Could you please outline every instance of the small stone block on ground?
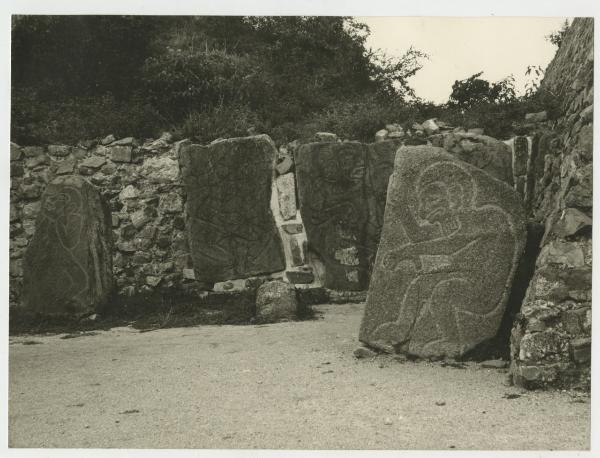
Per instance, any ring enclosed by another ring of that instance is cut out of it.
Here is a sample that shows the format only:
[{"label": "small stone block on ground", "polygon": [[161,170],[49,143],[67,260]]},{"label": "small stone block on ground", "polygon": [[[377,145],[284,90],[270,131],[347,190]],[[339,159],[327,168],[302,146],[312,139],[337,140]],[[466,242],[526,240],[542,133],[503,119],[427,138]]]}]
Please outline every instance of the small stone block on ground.
[{"label": "small stone block on ground", "polygon": [[278,280],[263,283],[258,289],[256,295],[256,320],[259,322],[275,322],[282,319],[293,319],[296,317],[298,304],[294,286]]},{"label": "small stone block on ground", "polygon": [[308,270],[306,271],[300,270],[298,271],[286,271],[286,276],[290,283],[297,284],[309,284],[315,281],[314,272]]}]

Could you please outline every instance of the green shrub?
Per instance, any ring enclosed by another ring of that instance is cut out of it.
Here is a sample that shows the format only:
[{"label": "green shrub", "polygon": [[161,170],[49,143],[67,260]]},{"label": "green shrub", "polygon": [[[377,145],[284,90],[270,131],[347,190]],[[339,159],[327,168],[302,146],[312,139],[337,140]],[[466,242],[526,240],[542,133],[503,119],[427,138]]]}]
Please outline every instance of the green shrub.
[{"label": "green shrub", "polygon": [[245,106],[238,106],[221,105],[201,111],[195,111],[189,114],[181,125],[175,129],[175,138],[188,138],[201,143],[206,143],[218,138],[246,136],[252,133],[262,133],[264,130],[263,124],[258,115]]},{"label": "green shrub", "polygon": [[151,137],[157,134],[167,122],[153,108],[138,97],[132,97],[124,103],[118,103],[111,94],[97,97],[85,97],[69,98],[60,102],[41,101],[35,92],[13,90],[11,112],[11,140],[22,145],[38,145],[52,143],[61,143],[74,144],[81,140],[101,137],[111,133],[119,137],[131,136],[142,137]]}]

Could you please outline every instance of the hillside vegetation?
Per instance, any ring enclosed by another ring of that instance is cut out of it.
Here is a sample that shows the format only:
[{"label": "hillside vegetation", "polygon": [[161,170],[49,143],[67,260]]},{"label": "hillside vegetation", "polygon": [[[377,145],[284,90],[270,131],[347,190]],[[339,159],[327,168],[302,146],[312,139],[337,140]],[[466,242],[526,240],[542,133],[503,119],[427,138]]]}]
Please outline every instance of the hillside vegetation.
[{"label": "hillside vegetation", "polygon": [[490,135],[506,136],[511,131],[511,123],[538,102],[531,97],[517,98],[508,79],[491,85],[475,75],[455,88],[457,97],[440,107],[416,98],[408,79],[421,68],[428,56],[406,43],[406,54],[396,59],[366,47],[368,27],[348,17],[233,17],[74,16],[14,16],[12,26],[12,81],[11,140],[20,144],[71,143],[112,133],[118,136],[153,137],[165,130],[203,142],[222,137],[268,133],[279,143],[312,136],[317,131],[333,131],[343,138],[370,140],[375,132],[391,121],[406,124],[437,116],[455,125],[484,127]]}]

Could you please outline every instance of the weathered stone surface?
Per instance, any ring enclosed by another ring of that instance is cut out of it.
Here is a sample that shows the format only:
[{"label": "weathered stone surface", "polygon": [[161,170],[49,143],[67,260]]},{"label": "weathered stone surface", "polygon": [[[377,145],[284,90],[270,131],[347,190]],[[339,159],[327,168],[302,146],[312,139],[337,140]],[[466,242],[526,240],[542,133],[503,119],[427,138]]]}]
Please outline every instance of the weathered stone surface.
[{"label": "weathered stone surface", "polygon": [[518,136],[514,138],[513,159],[513,173],[514,177],[518,176],[525,175],[527,171],[527,162],[529,154],[529,142],[528,137],[524,136]]},{"label": "weathered stone surface", "polygon": [[503,142],[488,136],[465,133],[447,133],[432,136],[432,145],[444,148],[445,150],[461,160],[477,167],[485,171],[494,177],[507,183],[512,186],[513,182],[512,161],[512,152],[510,147]]},{"label": "weathered stone surface", "polygon": [[574,183],[567,193],[564,200],[565,206],[572,207],[576,207],[586,209],[591,208],[593,203],[592,193],[593,189],[593,168],[592,163],[590,163],[575,172],[574,177]]},{"label": "weathered stone surface", "polygon": [[131,215],[131,219],[133,226],[137,229],[139,229],[143,227],[149,222],[151,218],[143,211],[145,210],[139,210],[132,214]]},{"label": "weathered stone surface", "polygon": [[20,160],[22,157],[22,152],[20,146],[15,143],[11,142],[10,145],[10,161]]},{"label": "weathered stone surface", "polygon": [[182,147],[180,153],[180,163],[183,181],[187,192],[186,207],[188,236],[197,280],[215,282],[284,270],[285,266],[282,245],[270,207],[272,175],[272,169],[277,151],[271,139],[265,135],[224,140],[209,146],[189,145]]},{"label": "weathered stone surface", "polygon": [[134,144],[134,140],[135,141],[133,137],[126,137],[121,139],[113,141],[111,144],[111,146],[121,146],[130,145]]},{"label": "weathered stone surface", "polygon": [[174,159],[162,156],[164,157],[154,157],[145,159],[142,165],[141,172],[151,183],[171,183],[179,177],[178,163]]},{"label": "weathered stone surface", "polygon": [[287,173],[287,174],[278,176],[276,179],[276,186],[278,193],[279,210],[281,215],[284,220],[289,220],[295,218],[297,213],[296,202],[295,178],[293,173]]},{"label": "weathered stone surface", "polygon": [[132,162],[132,146],[116,146],[111,146],[110,149],[110,155],[109,153],[110,159],[114,162]]},{"label": "weathered stone surface", "polygon": [[119,200],[125,203],[128,199],[132,199],[138,197],[139,193],[137,189],[132,185],[127,185],[119,194]]},{"label": "weathered stone surface", "polygon": [[304,259],[303,255],[302,250],[296,238],[291,236],[289,239],[289,243],[291,255],[291,262],[292,266],[300,266],[304,264]]},{"label": "weathered stone surface", "polygon": [[436,119],[429,119],[422,123],[422,126],[425,131],[427,135],[435,134],[439,131],[439,127]]},{"label": "weathered stone surface", "polygon": [[99,168],[105,164],[107,160],[103,157],[97,156],[93,156],[86,159],[81,162],[80,166],[95,169]]},{"label": "weathered stone surface", "polygon": [[404,138],[405,135],[403,131],[393,131],[395,132],[390,132],[387,137],[387,139],[400,139]]},{"label": "weathered stone surface", "polygon": [[308,240],[308,248],[319,256],[325,267],[324,286],[331,289],[350,290],[365,289],[367,281],[367,264],[364,258],[355,263],[344,263],[339,254],[349,249],[355,249],[360,257],[364,256],[364,230],[369,215],[364,196],[364,181],[366,162],[365,146],[357,142],[345,142],[343,143],[311,143],[303,145],[295,151],[295,160],[298,185],[298,194],[302,216]]},{"label": "weathered stone surface", "polygon": [[31,157],[30,156],[27,160],[26,158],[25,164],[27,168],[34,168],[43,165],[49,164],[50,162],[50,157],[43,153],[42,154]]},{"label": "weathered stone surface", "polygon": [[22,148],[22,150],[23,154],[28,158],[36,157],[44,154],[44,148],[39,146],[26,146]]},{"label": "weathered stone surface", "polygon": [[39,183],[33,182],[35,183],[23,183],[21,186],[21,192],[23,196],[28,199],[34,199],[40,197],[42,192],[42,187]]},{"label": "weathered stone surface", "polygon": [[160,197],[158,210],[165,214],[180,214],[183,210],[183,202],[181,196],[174,192],[170,192],[172,193],[165,194]]},{"label": "weathered stone surface", "polygon": [[56,170],[56,174],[59,175],[71,174],[74,172],[76,161],[67,159],[60,162]]},{"label": "weathered stone surface", "polygon": [[107,145],[115,141],[115,137],[113,134],[109,134],[101,140],[101,144],[103,145]]},{"label": "weathered stone surface", "polygon": [[295,318],[298,304],[297,302],[296,291],[293,285],[279,281],[271,281],[261,285],[257,290],[256,301],[256,319],[260,322],[274,322],[283,319],[291,319]]},{"label": "weathered stone surface", "polygon": [[10,222],[14,222],[19,220],[20,218],[20,216],[19,212],[14,204],[10,204]]},{"label": "weathered stone surface", "polygon": [[110,213],[104,204],[97,189],[83,178],[76,176],[65,176],[57,178],[47,186],[42,198],[41,209],[36,221],[35,233],[25,255],[24,273],[23,304],[28,310],[45,314],[77,314],[91,312],[106,302],[112,290],[113,284],[111,241],[112,234]]},{"label": "weathered stone surface", "polygon": [[182,270],[183,276],[183,278],[186,279],[195,280],[195,273],[193,269],[185,268]]},{"label": "weathered stone surface", "polygon": [[383,224],[389,178],[393,170],[395,154],[401,143],[397,141],[384,141],[367,145],[365,184],[365,196],[367,201],[368,215],[365,238],[365,255],[369,270],[370,271],[374,262],[380,239]]},{"label": "weathered stone surface", "polygon": [[380,142],[386,140],[387,137],[389,133],[387,129],[381,129],[375,133],[375,142]]},{"label": "weathered stone surface", "polygon": [[22,213],[22,217],[26,219],[35,219],[41,208],[41,203],[39,202],[31,202],[33,203],[26,204],[23,206]]},{"label": "weathered stone surface", "polygon": [[315,279],[313,271],[308,267],[302,270],[286,271],[286,277],[290,283],[295,284],[308,284],[312,283]]},{"label": "weathered stone surface", "polygon": [[403,127],[399,124],[394,123],[392,124],[387,124],[385,127],[385,128],[389,133],[398,132],[403,132]]},{"label": "weathered stone surface", "polygon": [[292,235],[301,233],[304,229],[302,224],[296,223],[286,223],[281,226],[283,230],[287,233]]},{"label": "weathered stone surface", "polygon": [[565,209],[560,218],[555,224],[553,228],[553,232],[560,237],[567,237],[575,235],[586,230],[591,229],[592,223],[592,219],[584,213],[574,208]]},{"label": "weathered stone surface", "polygon": [[[91,150],[92,154],[97,156],[108,157],[109,153],[110,149],[105,146],[101,145],[95,145]],[[83,151],[76,154],[82,153],[83,157],[84,156],[88,155]]]},{"label": "weathered stone surface", "polygon": [[359,359],[368,358],[372,358],[377,356],[377,353],[367,348],[363,347],[358,347],[360,348],[355,349],[353,353],[356,358]]},{"label": "weathered stone surface", "polygon": [[470,133],[477,135],[483,135],[484,133],[484,129],[482,128],[469,128],[467,132]]},{"label": "weathered stone surface", "polygon": [[275,168],[277,172],[279,175],[283,175],[287,173],[292,171],[294,166],[293,159],[289,156],[285,156],[276,164]]},{"label": "weathered stone surface", "polygon": [[583,267],[585,263],[584,258],[584,253],[582,248],[579,244],[571,242],[559,240],[554,240],[542,248],[538,258],[539,265],[557,264],[566,267],[576,268]]},{"label": "weathered stone surface", "polygon": [[336,142],[338,141],[338,137],[336,134],[328,132],[318,132],[316,133],[315,134],[315,140],[318,142]]},{"label": "weathered stone surface", "polygon": [[573,359],[578,363],[588,363],[591,359],[591,338],[579,338],[573,339],[570,343],[570,349]]},{"label": "weathered stone surface", "polygon": [[534,130],[528,171],[527,203],[533,217],[545,226],[545,231],[540,254],[537,258],[536,268],[520,310],[523,319],[515,321],[511,335],[511,373],[514,383],[529,388],[550,386],[589,388],[591,373],[589,361],[589,346],[578,345],[591,337],[592,294],[591,257],[592,233],[591,229],[593,176],[592,171],[593,129],[592,125],[594,23],[593,18],[574,18],[553,60],[546,69],[541,90],[553,94],[558,103],[552,108],[552,120],[541,125],[529,124]]},{"label": "weathered stone surface", "polygon": [[438,356],[458,357],[482,341],[495,335],[502,317],[513,277],[525,243],[526,233],[522,204],[514,190],[477,168],[456,159],[438,147],[401,147],[396,156],[394,172],[390,179],[382,236],[375,263],[359,338],[366,344],[388,351],[397,351],[423,357]]},{"label": "weathered stone surface", "polygon": [[71,146],[63,145],[48,145],[47,149],[49,154],[55,156],[59,157],[63,157],[69,155],[72,149],[72,147]]}]

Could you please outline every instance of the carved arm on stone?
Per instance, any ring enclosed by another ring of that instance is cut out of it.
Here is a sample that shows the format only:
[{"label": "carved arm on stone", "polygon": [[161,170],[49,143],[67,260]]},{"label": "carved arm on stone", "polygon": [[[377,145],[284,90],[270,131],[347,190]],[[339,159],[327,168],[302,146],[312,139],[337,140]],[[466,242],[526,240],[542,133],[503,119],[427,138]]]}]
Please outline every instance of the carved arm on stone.
[{"label": "carved arm on stone", "polygon": [[[430,240],[417,243],[404,245],[385,254],[382,262],[385,268],[392,270],[397,270],[402,267],[406,268],[408,263],[413,265],[415,270],[419,271],[423,269],[422,260],[421,256],[448,256],[447,261],[455,261],[449,257],[477,240],[471,235],[462,235],[458,234],[447,238]],[[446,265],[445,268],[452,268],[452,265]]]},{"label": "carved arm on stone", "polygon": [[408,193],[405,191],[400,193],[399,200],[399,207],[408,210],[404,212],[402,222],[403,227],[408,237],[412,243],[422,242],[439,236],[439,229],[435,226],[429,224],[419,225],[409,206]]}]

